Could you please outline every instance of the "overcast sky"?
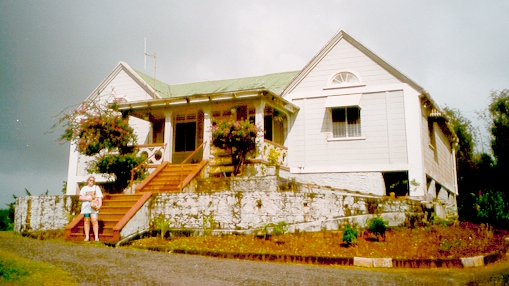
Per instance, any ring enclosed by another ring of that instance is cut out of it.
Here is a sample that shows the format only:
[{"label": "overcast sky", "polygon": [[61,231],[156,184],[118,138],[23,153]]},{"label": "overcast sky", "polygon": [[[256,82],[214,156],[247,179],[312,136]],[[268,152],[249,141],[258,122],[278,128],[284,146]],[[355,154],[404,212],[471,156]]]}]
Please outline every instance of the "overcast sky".
[{"label": "overcast sky", "polygon": [[486,108],[491,90],[509,89],[509,2],[503,1],[264,1],[0,1],[0,96],[2,110],[0,116],[0,209],[13,200],[12,195],[23,196],[26,188],[33,194],[60,194],[67,175],[69,144],[60,145],[55,141],[61,130],[48,134],[56,120],[52,117],[69,106],[78,104],[92,92],[120,61],[125,61],[132,67],[153,76],[153,59],[149,58],[144,71],[144,37],[147,41],[147,53],[157,53],[157,79],[170,84],[252,76],[278,72],[300,70],[330,39],[341,28],[401,72],[425,88],[441,107],[448,106],[460,109],[465,116],[475,121],[475,111]]}]

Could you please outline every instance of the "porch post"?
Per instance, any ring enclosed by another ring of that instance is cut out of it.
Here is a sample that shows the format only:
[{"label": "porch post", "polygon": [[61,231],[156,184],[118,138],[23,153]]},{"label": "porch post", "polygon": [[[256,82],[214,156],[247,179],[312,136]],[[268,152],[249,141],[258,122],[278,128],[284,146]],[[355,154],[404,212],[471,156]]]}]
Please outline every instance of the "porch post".
[{"label": "porch post", "polygon": [[164,137],[164,141],[165,145],[163,161],[167,161],[171,163],[172,161],[173,139],[173,131],[172,118],[173,112],[171,111],[166,111],[165,116]]},{"label": "porch post", "polygon": [[210,129],[212,125],[211,120],[212,107],[208,106],[204,108],[203,107],[204,119],[204,124],[203,137],[204,142],[208,142],[203,146],[203,160],[208,160],[210,157],[210,149],[212,137],[211,134]]},{"label": "porch post", "polygon": [[255,116],[255,124],[261,128],[261,131],[257,134],[256,143],[257,152],[256,153],[256,158],[260,160],[263,156],[264,138],[264,132],[265,128],[264,123],[264,118],[265,102],[262,100],[257,101],[259,102],[255,102],[256,113]]}]

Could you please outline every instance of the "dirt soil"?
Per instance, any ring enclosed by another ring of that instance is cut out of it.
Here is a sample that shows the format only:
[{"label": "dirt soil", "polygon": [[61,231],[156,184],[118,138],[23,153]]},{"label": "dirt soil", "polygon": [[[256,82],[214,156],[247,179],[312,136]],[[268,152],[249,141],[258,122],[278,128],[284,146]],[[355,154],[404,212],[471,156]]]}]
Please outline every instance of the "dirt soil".
[{"label": "dirt soil", "polygon": [[149,248],[159,248],[168,251],[184,250],[191,251],[238,253],[260,253],[332,257],[371,257],[409,259],[446,259],[486,255],[496,252],[505,253],[509,245],[504,239],[509,236],[509,232],[494,229],[486,226],[463,222],[451,225],[444,225],[440,224],[415,228],[388,229],[384,237],[377,237],[367,231],[360,231],[356,244],[348,246],[343,243],[341,231],[329,231],[310,233],[289,234],[265,237],[257,237],[245,235],[215,236],[194,237],[174,236],[169,239],[161,239],[156,237],[141,239],[133,242],[132,247]]}]

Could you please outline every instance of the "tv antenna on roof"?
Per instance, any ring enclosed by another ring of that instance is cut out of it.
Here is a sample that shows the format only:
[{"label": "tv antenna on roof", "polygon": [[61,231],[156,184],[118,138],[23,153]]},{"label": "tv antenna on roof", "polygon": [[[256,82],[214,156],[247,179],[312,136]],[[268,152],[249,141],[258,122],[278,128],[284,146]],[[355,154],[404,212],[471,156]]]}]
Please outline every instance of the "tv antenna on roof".
[{"label": "tv antenna on roof", "polygon": [[155,58],[154,59],[154,87],[153,85],[154,93],[154,97],[155,99],[156,87],[156,55],[155,51],[153,55],[147,54],[146,49],[146,38],[144,38],[144,69],[146,69],[146,58],[147,56]]}]

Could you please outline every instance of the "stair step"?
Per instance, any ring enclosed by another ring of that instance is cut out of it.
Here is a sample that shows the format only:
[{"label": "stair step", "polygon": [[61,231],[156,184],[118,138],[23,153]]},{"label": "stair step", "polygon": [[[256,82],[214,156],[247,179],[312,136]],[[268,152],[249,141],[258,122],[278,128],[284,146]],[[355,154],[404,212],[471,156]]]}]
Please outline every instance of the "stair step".
[{"label": "stair step", "polygon": [[144,186],[142,190],[137,190],[143,192],[176,192],[181,191],[179,187],[182,181],[188,177],[191,173],[195,171],[200,164],[186,164],[182,165],[172,164],[168,164],[165,168],[158,173],[154,178]]},{"label": "stair step", "polygon": [[129,207],[135,204],[137,202],[135,201],[130,202],[124,201],[120,201],[118,202],[113,202],[103,203],[102,207],[101,205],[101,210],[112,209],[114,209],[120,207]]},{"label": "stair step", "polygon": [[145,188],[140,192],[144,192],[161,193],[179,192],[181,191],[180,188],[161,189],[150,188],[146,189]]},{"label": "stair step", "polygon": [[[103,234],[99,233],[99,238],[100,242],[115,242],[113,239],[113,234]],[[75,241],[83,241],[85,237],[84,233],[72,233],[68,239],[68,240]],[[91,242],[94,239],[93,232],[91,232]]]},{"label": "stair step", "polygon": [[152,182],[148,185],[155,186],[177,186],[181,183],[179,181],[177,182],[161,182],[155,181],[157,182]]},{"label": "stair step", "polygon": [[117,219],[117,221],[121,219],[125,214],[126,213],[104,213],[102,212],[101,211],[99,220],[107,218],[110,219]]},{"label": "stair step", "polygon": [[121,212],[125,210],[127,211],[131,208],[134,203],[131,205],[126,205],[128,204],[122,205],[112,205],[102,208],[104,207],[101,207],[101,211],[107,211]]},{"label": "stair step", "polygon": [[[109,227],[104,229],[100,228],[99,233],[99,235],[106,235],[113,236],[113,227]],[[84,229],[82,228],[78,229],[77,228],[76,232],[71,233],[71,236],[83,236],[84,238]],[[93,233],[92,227],[90,230],[90,233]]]}]

